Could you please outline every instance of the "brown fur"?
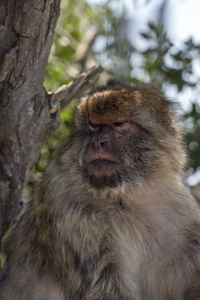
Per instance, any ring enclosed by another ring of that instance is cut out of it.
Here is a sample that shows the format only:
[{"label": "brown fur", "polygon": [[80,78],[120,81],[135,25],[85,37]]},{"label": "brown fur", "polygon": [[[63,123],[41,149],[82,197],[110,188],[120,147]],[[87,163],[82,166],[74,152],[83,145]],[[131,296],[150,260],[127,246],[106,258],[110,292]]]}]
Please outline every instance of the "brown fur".
[{"label": "brown fur", "polygon": [[198,205],[184,186],[182,179],[185,156],[181,143],[181,135],[173,115],[171,105],[158,91],[147,85],[128,86],[111,80],[108,85],[81,99],[77,107],[73,131],[68,143],[58,154],[49,166],[29,208],[21,219],[14,232],[10,249],[9,275],[2,288],[0,299],[5,300],[124,300],[200,300],[200,211]]}]

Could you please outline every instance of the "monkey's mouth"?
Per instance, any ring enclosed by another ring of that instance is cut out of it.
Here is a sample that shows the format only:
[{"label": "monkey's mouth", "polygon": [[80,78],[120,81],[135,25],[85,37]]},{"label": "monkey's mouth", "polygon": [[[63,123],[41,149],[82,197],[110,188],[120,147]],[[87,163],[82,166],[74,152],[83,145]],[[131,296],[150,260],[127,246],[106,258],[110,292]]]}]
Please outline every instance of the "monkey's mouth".
[{"label": "monkey's mouth", "polygon": [[88,152],[86,156],[86,162],[87,164],[92,163],[101,165],[105,164],[114,163],[120,163],[120,162],[117,158],[113,158],[113,156],[111,154],[107,153],[104,151],[98,151],[96,152]]},{"label": "monkey's mouth", "polygon": [[88,165],[89,169],[94,172],[96,173],[97,171],[97,176],[99,173],[100,177],[102,175],[108,175],[108,176],[112,174],[118,169],[119,165],[119,163],[117,161],[105,159],[93,159]]},{"label": "monkey's mouth", "polygon": [[91,185],[96,188],[109,187],[107,186],[112,187],[116,186],[120,183],[122,182],[122,177],[119,171],[120,167],[120,163],[113,160],[101,159],[96,159],[94,160],[93,160],[85,166],[84,171]]},{"label": "monkey's mouth", "polygon": [[98,159],[94,159],[89,163],[102,164],[109,164],[107,165],[112,164],[117,164],[118,162],[119,161],[109,159],[97,158]]}]

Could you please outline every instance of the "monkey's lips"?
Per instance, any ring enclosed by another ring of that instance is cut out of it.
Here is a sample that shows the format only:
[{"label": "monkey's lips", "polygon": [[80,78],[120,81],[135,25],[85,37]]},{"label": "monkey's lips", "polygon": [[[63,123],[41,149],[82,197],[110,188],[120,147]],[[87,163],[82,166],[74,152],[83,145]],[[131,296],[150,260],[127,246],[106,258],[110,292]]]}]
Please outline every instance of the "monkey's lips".
[{"label": "monkey's lips", "polygon": [[123,181],[123,175],[122,166],[120,162],[116,160],[112,159],[107,159],[99,158],[97,159],[92,159],[88,162],[85,161],[83,165],[82,169],[84,173],[84,178],[87,178],[90,184],[95,188],[99,189],[107,187],[115,187]]},{"label": "monkey's lips", "polygon": [[120,168],[120,163],[112,160],[102,159],[96,159],[91,161],[89,162],[91,163],[86,164],[84,168],[84,173],[88,179],[91,185],[92,186],[98,189],[104,188],[107,187],[115,187],[122,182],[123,178]]},{"label": "monkey's lips", "polygon": [[90,161],[87,166],[88,172],[91,176],[93,174],[98,177],[103,176],[110,176],[117,171],[119,167],[119,163],[118,161],[106,159],[99,158]]}]

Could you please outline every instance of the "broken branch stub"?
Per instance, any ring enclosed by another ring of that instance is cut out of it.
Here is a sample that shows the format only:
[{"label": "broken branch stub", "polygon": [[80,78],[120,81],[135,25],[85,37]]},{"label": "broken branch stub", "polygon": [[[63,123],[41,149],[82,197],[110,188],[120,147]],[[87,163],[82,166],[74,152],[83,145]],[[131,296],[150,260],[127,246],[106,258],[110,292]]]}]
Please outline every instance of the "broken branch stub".
[{"label": "broken branch stub", "polygon": [[78,96],[83,92],[94,84],[99,78],[103,70],[101,67],[92,67],[87,71],[83,73],[76,79],[72,82],[67,85],[64,85],[59,88],[55,93],[49,94],[50,98],[50,113],[53,114],[57,112],[59,107],[61,106],[61,108],[65,107],[72,99]]}]

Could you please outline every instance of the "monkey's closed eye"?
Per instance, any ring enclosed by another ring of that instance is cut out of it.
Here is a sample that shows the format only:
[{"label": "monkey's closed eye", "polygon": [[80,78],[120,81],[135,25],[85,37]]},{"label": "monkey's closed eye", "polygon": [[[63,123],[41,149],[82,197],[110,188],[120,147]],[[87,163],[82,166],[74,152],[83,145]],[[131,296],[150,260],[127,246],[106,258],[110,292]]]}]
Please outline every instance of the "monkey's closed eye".
[{"label": "monkey's closed eye", "polygon": [[100,126],[92,123],[90,121],[88,124],[90,131],[94,131],[98,130]]},{"label": "monkey's closed eye", "polygon": [[115,126],[121,126],[126,122],[116,122],[112,124]]},{"label": "monkey's closed eye", "polygon": [[119,131],[129,129],[132,125],[130,122],[126,121],[122,121],[120,122],[115,122],[111,124],[112,127]]}]

